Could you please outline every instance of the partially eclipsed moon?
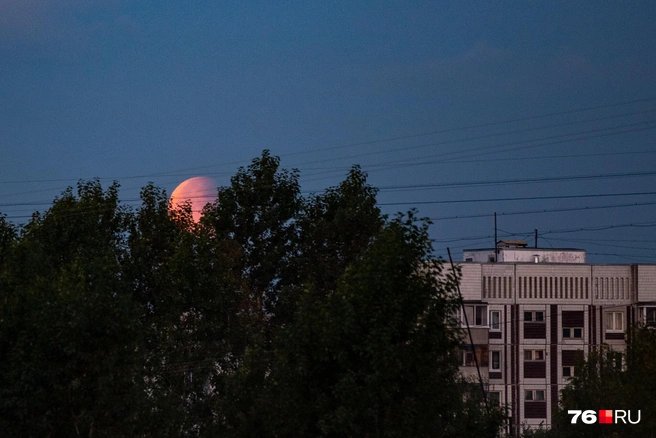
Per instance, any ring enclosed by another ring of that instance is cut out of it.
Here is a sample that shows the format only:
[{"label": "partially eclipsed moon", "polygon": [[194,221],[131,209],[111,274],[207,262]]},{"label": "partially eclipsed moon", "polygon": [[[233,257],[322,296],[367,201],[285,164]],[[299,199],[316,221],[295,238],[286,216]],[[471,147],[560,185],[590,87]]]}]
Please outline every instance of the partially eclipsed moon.
[{"label": "partially eclipsed moon", "polygon": [[196,223],[200,220],[202,210],[206,204],[214,202],[217,198],[217,187],[214,180],[210,178],[201,176],[188,179],[179,184],[172,193],[170,199],[170,204],[172,209],[176,209],[181,207],[188,200],[191,204],[193,221]]}]

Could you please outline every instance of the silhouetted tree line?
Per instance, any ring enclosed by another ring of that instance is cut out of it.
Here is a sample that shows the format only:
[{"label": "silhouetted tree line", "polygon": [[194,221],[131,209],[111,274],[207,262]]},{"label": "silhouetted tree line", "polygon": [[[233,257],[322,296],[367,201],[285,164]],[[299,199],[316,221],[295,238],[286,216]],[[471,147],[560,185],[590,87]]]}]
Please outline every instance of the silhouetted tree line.
[{"label": "silhouetted tree line", "polygon": [[0,435],[16,437],[162,437],[166,436],[275,437],[305,436],[354,437],[495,437],[504,418],[499,409],[484,410],[479,393],[458,377],[456,352],[460,335],[454,321],[456,277],[434,261],[426,221],[418,220],[412,212],[389,219],[381,214],[376,202],[376,192],[356,166],[341,184],[318,195],[301,196],[297,172],[279,169],[279,159],[266,151],[246,168],[240,168],[228,187],[218,188],[219,201],[206,207],[200,224],[193,223],[189,206],[170,212],[166,192],[151,184],[141,190],[141,205],[134,209],[119,203],[118,183],[104,189],[98,181],[83,181],[63,192],[43,215],[37,213],[19,229],[0,216]]}]

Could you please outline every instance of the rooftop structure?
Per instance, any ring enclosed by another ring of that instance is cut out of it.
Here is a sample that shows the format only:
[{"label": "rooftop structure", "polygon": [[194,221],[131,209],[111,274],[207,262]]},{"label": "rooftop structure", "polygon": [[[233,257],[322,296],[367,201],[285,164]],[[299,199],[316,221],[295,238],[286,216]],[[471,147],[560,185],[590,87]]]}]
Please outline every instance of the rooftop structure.
[{"label": "rooftop structure", "polygon": [[530,248],[525,241],[517,240],[501,240],[497,242],[496,248],[471,249],[463,251],[464,258],[465,262],[495,263],[586,263],[586,253],[584,249],[562,248]]}]

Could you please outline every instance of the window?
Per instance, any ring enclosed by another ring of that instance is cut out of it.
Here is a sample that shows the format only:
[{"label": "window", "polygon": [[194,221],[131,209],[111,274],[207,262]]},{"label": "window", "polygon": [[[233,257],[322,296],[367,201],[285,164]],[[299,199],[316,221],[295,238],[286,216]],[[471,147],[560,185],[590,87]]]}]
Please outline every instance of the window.
[{"label": "window", "polygon": [[528,401],[544,401],[545,399],[545,391],[543,390],[526,390],[525,393],[525,400]]},{"label": "window", "polygon": [[500,316],[501,312],[499,311],[490,311],[490,329],[493,330],[500,330],[500,320],[501,320]]},{"label": "window", "polygon": [[622,368],[623,363],[622,353],[620,352],[609,352],[607,355],[607,360],[612,364],[615,369],[621,370]]},{"label": "window", "polygon": [[623,312],[605,312],[605,327],[606,331],[613,332],[619,332],[624,330],[624,323],[623,325],[624,316]]},{"label": "window", "polygon": [[573,377],[574,375],[574,366],[564,366],[562,369],[562,376],[565,377]]},{"label": "window", "polygon": [[527,322],[543,322],[544,320],[544,312],[540,311],[533,311],[531,312],[528,311],[524,312],[524,321]]},{"label": "window", "polygon": [[475,362],[473,349],[469,345],[467,346],[461,346],[461,365],[464,366],[475,366]]},{"label": "window", "polygon": [[525,350],[524,353],[524,360],[527,361],[544,361],[544,350]]},{"label": "window", "polygon": [[[465,305],[466,321],[472,326],[487,326],[487,305]],[[463,319],[462,323],[464,324],[465,320]]]},{"label": "window", "polygon": [[486,326],[487,324],[487,307],[485,306],[475,306],[475,322],[474,324],[478,326]]},{"label": "window", "polygon": [[498,391],[492,391],[488,392],[488,399],[491,406],[499,406],[501,401],[501,393]]},{"label": "window", "polygon": [[568,338],[573,339],[581,339],[582,337],[582,328],[563,328],[563,338],[566,339]]},{"label": "window", "polygon": [[649,327],[655,327],[656,325],[656,307],[648,307],[646,308],[645,309],[645,324]]},{"label": "window", "polygon": [[491,354],[490,359],[490,368],[491,370],[495,370],[497,371],[501,369],[500,364],[500,351],[493,351],[489,354]]}]

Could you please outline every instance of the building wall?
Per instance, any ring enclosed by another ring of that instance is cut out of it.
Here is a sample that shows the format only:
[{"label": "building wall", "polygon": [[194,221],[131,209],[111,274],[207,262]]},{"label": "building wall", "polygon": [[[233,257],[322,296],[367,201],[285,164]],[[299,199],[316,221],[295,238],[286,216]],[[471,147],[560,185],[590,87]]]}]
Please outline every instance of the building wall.
[{"label": "building wall", "polygon": [[[465,263],[460,264],[462,275],[461,290],[465,303],[473,303],[477,306],[486,305],[489,313],[487,324],[489,365],[486,369],[490,391],[498,392],[501,401],[510,408],[513,425],[518,429],[523,424],[536,426],[542,424],[548,427],[557,408],[559,393],[569,380],[568,374],[576,374],[575,357],[588,354],[593,348],[604,343],[619,351],[625,351],[625,329],[636,320],[637,299],[656,301],[656,266],[636,265],[592,265],[561,263]],[[492,312],[498,312],[499,323],[497,328],[492,328]],[[493,358],[501,358],[499,369],[493,369]],[[534,399],[527,401],[527,394]],[[473,375],[471,368],[467,374]]]},{"label": "building wall", "polygon": [[637,290],[638,293],[635,299],[640,302],[656,302],[656,266],[650,265],[638,265],[636,268],[636,275],[638,279]]},{"label": "building wall", "polygon": [[493,248],[488,250],[481,250],[463,251],[463,259],[469,262],[484,263],[491,262],[495,261],[495,252]]},{"label": "building wall", "polygon": [[463,300],[470,301],[481,300],[482,297],[481,292],[481,272],[483,264],[468,264],[459,264],[461,270],[462,278],[461,276],[460,288]]},{"label": "building wall", "polygon": [[514,263],[524,262],[535,263],[535,257],[537,254],[539,263],[585,263],[586,259],[586,253],[582,250],[554,250],[527,248],[520,249],[513,248],[509,249],[500,249],[499,262]]}]

